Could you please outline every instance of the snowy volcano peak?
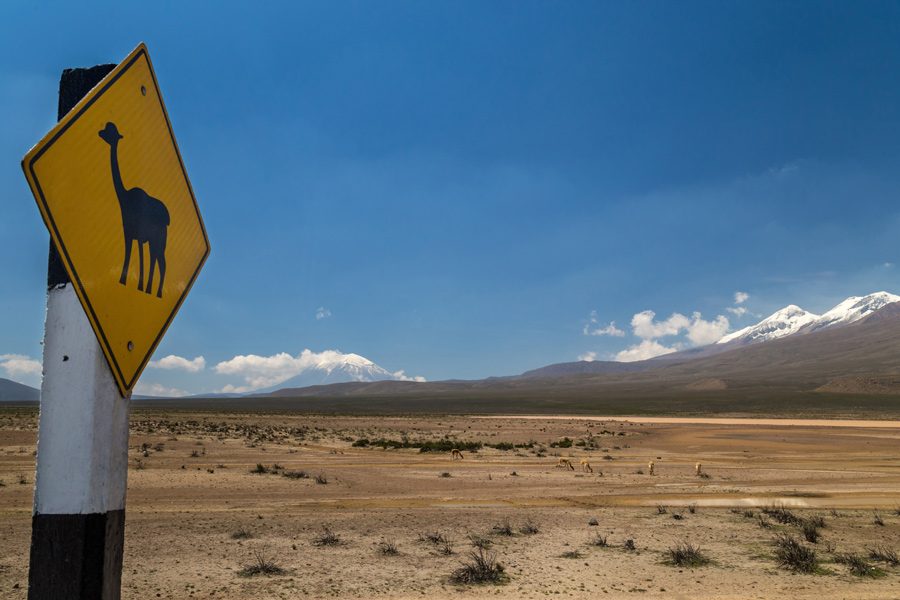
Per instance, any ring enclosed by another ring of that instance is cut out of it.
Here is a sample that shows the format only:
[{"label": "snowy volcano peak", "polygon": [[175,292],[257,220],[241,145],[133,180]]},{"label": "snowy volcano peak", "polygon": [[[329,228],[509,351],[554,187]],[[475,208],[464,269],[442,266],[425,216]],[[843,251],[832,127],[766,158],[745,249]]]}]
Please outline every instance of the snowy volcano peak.
[{"label": "snowy volcano peak", "polygon": [[860,297],[851,297],[845,300],[818,318],[803,330],[807,333],[840,326],[852,323],[865,317],[890,303],[900,301],[900,297],[883,291]]},{"label": "snowy volcano peak", "polygon": [[725,344],[731,342],[737,342],[744,344],[766,341],[783,337],[796,333],[802,328],[820,318],[819,316],[808,312],[795,305],[789,305],[757,324],[727,335],[716,342],[718,344]]},{"label": "snowy volcano peak", "polygon": [[308,350],[304,350],[299,357],[293,358],[285,354],[295,374],[273,386],[255,390],[254,394],[262,394],[286,388],[298,388],[316,385],[326,385],[336,383],[359,382],[370,382],[399,379],[402,372],[396,376],[369,360],[357,354],[344,354],[338,351],[328,350],[316,354]]},{"label": "snowy volcano peak", "polygon": [[338,360],[329,362],[318,367],[328,373],[321,382],[325,384],[350,381],[378,381],[395,378],[392,374],[364,357],[352,353],[344,355]]}]

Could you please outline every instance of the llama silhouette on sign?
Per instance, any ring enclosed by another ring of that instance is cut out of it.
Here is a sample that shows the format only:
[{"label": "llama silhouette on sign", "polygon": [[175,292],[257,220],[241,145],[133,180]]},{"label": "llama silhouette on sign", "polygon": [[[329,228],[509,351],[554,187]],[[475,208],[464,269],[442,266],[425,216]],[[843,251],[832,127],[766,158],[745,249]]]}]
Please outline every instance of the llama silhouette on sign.
[{"label": "llama silhouette on sign", "polygon": [[[159,265],[159,282],[157,297],[161,298],[166,268],[165,254],[167,237],[167,228],[170,223],[169,213],[164,203],[148,194],[142,189],[137,187],[126,189],[122,180],[117,157],[118,141],[124,138],[110,121],[98,135],[110,145],[112,179],[121,212],[125,247],[124,263],[120,283],[126,284],[133,241],[137,242],[140,269],[138,290],[152,293],[154,265]],[[146,242],[149,248],[149,267],[146,290],[143,285],[144,265],[143,246]]]}]

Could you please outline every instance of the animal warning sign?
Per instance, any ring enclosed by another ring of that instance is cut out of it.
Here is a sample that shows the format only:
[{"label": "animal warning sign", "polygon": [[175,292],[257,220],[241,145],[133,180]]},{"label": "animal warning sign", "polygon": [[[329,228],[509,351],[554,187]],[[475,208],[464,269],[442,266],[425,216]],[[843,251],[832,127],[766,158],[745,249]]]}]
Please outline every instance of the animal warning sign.
[{"label": "animal warning sign", "polygon": [[22,166],[42,216],[123,394],[130,392],[189,291],[210,252],[207,234],[181,157],[145,45],[141,44],[86,96],[23,158]]}]

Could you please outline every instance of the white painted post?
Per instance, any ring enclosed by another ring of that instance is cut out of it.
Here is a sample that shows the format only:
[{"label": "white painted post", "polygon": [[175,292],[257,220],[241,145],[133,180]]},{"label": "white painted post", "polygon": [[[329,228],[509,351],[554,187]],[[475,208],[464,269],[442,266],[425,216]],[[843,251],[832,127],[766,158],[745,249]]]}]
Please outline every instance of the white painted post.
[{"label": "white painted post", "polygon": [[[111,370],[73,287],[59,261],[51,242],[41,395],[28,600],[119,600],[120,594],[124,535],[130,402],[119,391]],[[115,66],[103,65],[94,68],[64,71],[60,85],[59,119]]]}]

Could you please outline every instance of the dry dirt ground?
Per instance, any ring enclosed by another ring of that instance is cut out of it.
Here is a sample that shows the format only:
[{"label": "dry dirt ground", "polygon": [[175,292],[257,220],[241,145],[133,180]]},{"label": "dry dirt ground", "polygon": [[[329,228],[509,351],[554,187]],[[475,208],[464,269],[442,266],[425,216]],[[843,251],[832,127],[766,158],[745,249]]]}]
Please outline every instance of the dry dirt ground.
[{"label": "dry dirt ground", "polygon": [[[463,417],[459,416],[361,417],[298,414],[137,412],[133,414],[122,592],[125,599],[438,598],[734,598],[900,598],[900,566],[884,559],[900,548],[900,425],[837,427],[801,425],[630,422],[582,418]],[[0,410],[0,599],[26,599],[37,424],[37,411]],[[503,568],[500,584],[455,584],[451,574],[472,561],[473,542],[481,541]],[[780,567],[772,540],[785,534],[816,554],[813,574]],[[684,542],[698,548],[710,562],[702,566],[675,566],[670,552]],[[284,569],[273,575],[247,575],[241,570],[261,560]],[[819,520],[817,543],[807,541],[801,527]],[[556,467],[560,455],[572,459],[575,470]],[[463,448],[463,460],[452,460],[446,447]],[[594,473],[580,470],[582,458],[589,460]],[[333,533],[338,543],[324,544],[327,531]],[[428,442],[438,449],[422,452],[418,446]],[[864,575],[853,574],[851,556]],[[696,461],[702,462],[702,477],[694,473]]]}]

